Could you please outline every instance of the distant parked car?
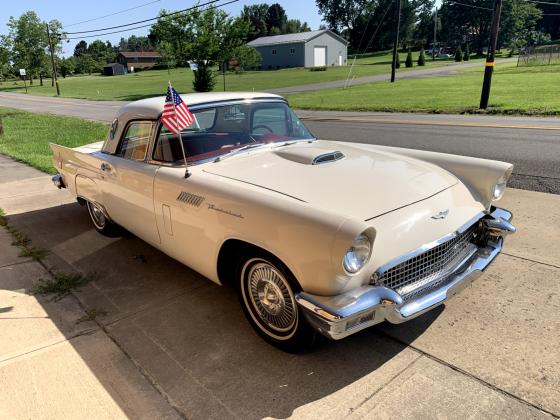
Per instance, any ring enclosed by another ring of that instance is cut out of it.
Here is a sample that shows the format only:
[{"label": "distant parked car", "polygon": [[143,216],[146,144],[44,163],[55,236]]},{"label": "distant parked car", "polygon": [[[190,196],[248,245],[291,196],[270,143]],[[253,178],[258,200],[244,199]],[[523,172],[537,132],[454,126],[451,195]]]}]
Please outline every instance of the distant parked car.
[{"label": "distant parked car", "polygon": [[[454,56],[454,52],[451,48],[445,47],[441,47],[443,48],[436,48],[435,53],[435,57],[438,58],[450,58]],[[429,50],[427,54],[433,57],[434,55],[434,50]]]},{"label": "distant parked car", "polygon": [[54,165],[60,173],[52,179],[58,187],[67,187],[88,210],[93,225],[100,233],[110,233],[117,224],[217,283],[231,283],[237,290],[246,319],[263,338],[284,350],[295,351],[310,346],[317,332],[337,340],[386,320],[394,324],[411,320],[450,299],[477,278],[501,252],[504,235],[514,232],[511,213],[492,204],[502,197],[513,167],[509,163],[416,150],[315,139],[281,97],[266,93],[208,93],[183,96],[199,123],[175,136],[160,123],[164,97],[132,102],[119,110],[105,141],[73,149],[51,144]]}]

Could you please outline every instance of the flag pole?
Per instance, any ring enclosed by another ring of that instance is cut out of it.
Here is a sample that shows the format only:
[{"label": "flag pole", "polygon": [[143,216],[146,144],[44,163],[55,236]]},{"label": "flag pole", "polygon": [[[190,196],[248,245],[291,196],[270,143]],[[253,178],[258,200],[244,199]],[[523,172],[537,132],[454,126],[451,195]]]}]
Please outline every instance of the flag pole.
[{"label": "flag pole", "polygon": [[175,108],[175,104],[173,92],[171,83],[169,80],[169,88],[172,98],[172,102],[174,113],[177,131],[177,133],[181,149],[184,159],[186,167],[185,169],[185,173],[184,177],[187,178],[190,176],[190,172],[189,174],[187,159],[182,140],[181,131],[179,128],[177,113]]}]

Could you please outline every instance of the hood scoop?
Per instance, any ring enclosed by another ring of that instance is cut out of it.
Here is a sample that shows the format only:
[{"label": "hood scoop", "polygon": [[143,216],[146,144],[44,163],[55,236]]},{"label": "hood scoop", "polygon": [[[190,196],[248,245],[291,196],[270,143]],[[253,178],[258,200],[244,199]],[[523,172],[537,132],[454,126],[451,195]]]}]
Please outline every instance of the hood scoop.
[{"label": "hood scoop", "polygon": [[346,156],[340,151],[335,150],[329,151],[322,149],[310,147],[306,147],[304,148],[285,149],[274,152],[279,156],[285,159],[299,163],[309,165],[318,165],[335,162],[344,158]]}]

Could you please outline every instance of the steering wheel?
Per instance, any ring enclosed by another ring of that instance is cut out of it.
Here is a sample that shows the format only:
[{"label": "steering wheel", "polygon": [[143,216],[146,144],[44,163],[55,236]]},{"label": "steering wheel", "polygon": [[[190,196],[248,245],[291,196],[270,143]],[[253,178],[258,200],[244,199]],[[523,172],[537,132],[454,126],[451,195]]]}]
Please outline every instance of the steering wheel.
[{"label": "steering wheel", "polygon": [[274,133],[274,130],[269,127],[265,125],[261,124],[262,125],[257,125],[253,127],[253,131],[257,129],[262,128],[269,131],[269,133]]}]

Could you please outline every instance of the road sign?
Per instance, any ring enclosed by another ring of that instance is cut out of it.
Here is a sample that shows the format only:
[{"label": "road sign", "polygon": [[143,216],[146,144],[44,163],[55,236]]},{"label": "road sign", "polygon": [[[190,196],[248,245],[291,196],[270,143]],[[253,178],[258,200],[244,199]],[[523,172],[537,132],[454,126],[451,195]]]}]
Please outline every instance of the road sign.
[{"label": "road sign", "polygon": [[19,72],[20,76],[26,76],[26,70],[24,69],[19,69]]}]

